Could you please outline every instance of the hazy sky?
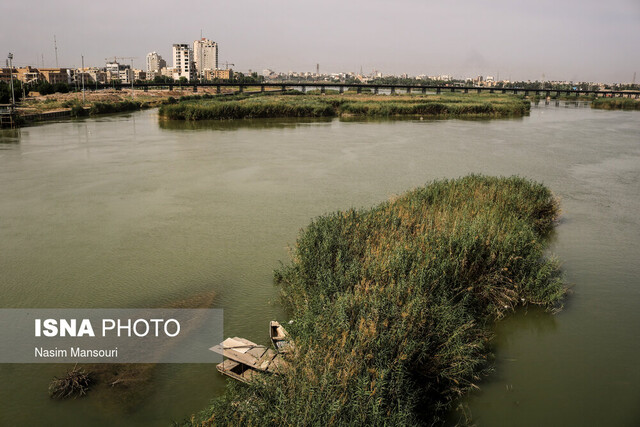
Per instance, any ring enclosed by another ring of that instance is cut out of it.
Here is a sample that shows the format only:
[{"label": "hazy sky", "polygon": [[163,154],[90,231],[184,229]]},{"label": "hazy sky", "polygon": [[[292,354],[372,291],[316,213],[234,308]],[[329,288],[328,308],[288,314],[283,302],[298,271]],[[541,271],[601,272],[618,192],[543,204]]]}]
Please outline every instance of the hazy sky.
[{"label": "hazy sky", "polygon": [[631,82],[634,72],[639,73],[636,82],[640,82],[640,0],[496,0],[422,0],[342,0],[199,1],[133,0],[88,1],[84,0],[0,0],[0,54],[3,59],[11,51],[16,65],[38,65],[55,66],[54,35],[57,39],[59,66],[79,66],[84,53],[86,66],[104,66],[107,56],[136,57],[133,66],[144,69],[146,53],[157,50],[172,66],[171,49],[172,43],[191,43],[202,35],[220,44],[220,63],[231,62],[235,70],[314,71],[318,62],[321,72],[361,71],[368,73],[375,69],[386,74],[449,74],[459,78],[480,75],[516,80],[555,80]]}]

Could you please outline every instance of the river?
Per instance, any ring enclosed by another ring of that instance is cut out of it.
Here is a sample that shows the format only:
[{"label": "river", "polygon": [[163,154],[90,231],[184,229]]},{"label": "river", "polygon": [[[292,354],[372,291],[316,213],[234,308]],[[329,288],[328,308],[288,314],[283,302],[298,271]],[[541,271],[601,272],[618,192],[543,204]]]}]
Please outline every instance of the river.
[{"label": "river", "polygon": [[[155,110],[0,131],[0,308],[157,307],[215,292],[214,306],[225,310],[225,336],[240,336],[267,345],[267,324],[270,319],[285,319],[272,282],[272,270],[288,257],[287,246],[293,244],[300,229],[314,217],[331,211],[372,205],[434,179],[477,173],[496,175],[520,175],[545,183],[561,200],[563,216],[553,236],[550,251],[562,261],[567,281],[573,286],[564,310],[554,316],[531,309],[511,315],[496,325],[494,373],[480,383],[481,390],[458,402],[478,425],[592,425],[631,426],[640,422],[640,184],[640,113],[592,110],[583,106],[534,106],[529,117],[505,120],[397,120],[393,121],[273,120],[187,124],[160,122]],[[166,425],[203,409],[211,398],[224,392],[225,382],[212,365],[160,365],[154,372],[152,385],[134,405],[122,405],[107,392],[89,393],[89,397],[61,402],[48,399],[47,386],[53,376],[62,374],[66,366],[0,364],[0,425]],[[455,412],[452,421],[465,417]]]}]

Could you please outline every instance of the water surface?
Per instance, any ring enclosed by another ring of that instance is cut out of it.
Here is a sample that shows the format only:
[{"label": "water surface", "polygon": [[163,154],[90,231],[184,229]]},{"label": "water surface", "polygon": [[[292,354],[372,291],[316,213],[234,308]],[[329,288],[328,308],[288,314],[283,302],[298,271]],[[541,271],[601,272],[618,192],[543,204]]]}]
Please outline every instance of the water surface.
[{"label": "water surface", "polygon": [[[340,208],[370,206],[433,179],[458,177],[472,172],[496,175],[520,175],[544,182],[561,198],[563,217],[552,240],[551,251],[560,258],[573,291],[564,310],[555,317],[532,309],[512,316],[497,324],[495,373],[480,384],[482,390],[461,401],[467,415],[480,425],[634,425],[640,421],[640,309],[640,218],[640,112],[595,111],[581,106],[541,106],[533,108],[529,117],[510,120],[375,121],[365,122],[270,120],[192,124],[159,122],[155,111],[57,123],[0,132],[0,307],[155,307],[214,291],[216,307],[225,309],[225,334],[267,344],[267,321],[286,318],[278,303],[271,272],[288,257],[287,248],[311,218]],[[46,391],[49,379],[65,370],[60,366],[0,365],[0,424],[97,425],[163,425],[196,412],[224,390],[225,380],[209,365],[163,365],[156,369],[152,389],[136,407],[123,409],[108,396],[92,394],[87,398],[66,402],[50,401]]]}]

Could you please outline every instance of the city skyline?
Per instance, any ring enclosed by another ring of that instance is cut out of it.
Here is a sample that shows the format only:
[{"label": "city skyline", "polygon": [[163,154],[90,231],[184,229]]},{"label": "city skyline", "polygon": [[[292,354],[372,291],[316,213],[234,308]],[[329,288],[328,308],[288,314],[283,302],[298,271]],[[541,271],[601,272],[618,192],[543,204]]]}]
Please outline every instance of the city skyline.
[{"label": "city skyline", "polygon": [[[220,68],[228,61],[238,70],[314,71],[319,63],[321,73],[358,72],[370,73],[374,69],[386,74],[434,75],[449,74],[456,78],[492,75],[496,78],[514,80],[561,80],[630,83],[634,73],[640,71],[640,57],[634,54],[640,40],[640,4],[631,0],[612,0],[604,10],[601,3],[570,1],[559,4],[550,1],[513,3],[504,1],[492,2],[490,6],[464,1],[451,4],[428,5],[412,0],[393,2],[393,10],[387,2],[375,1],[340,4],[332,0],[310,6],[287,0],[267,5],[256,2],[213,5],[201,2],[192,2],[181,6],[185,19],[179,19],[174,5],[157,1],[152,9],[136,14],[124,7],[127,3],[117,0],[108,7],[72,1],[52,4],[38,0],[27,5],[7,4],[2,6],[2,49],[14,53],[14,65],[55,66],[54,35],[57,41],[58,65],[77,68],[84,54],[85,66],[103,66],[106,58],[116,56],[135,57],[134,66],[144,70],[147,53],[156,51],[164,58],[171,58],[171,46],[176,43],[191,44],[202,36],[218,43],[220,47]],[[29,31],[25,33],[22,27],[29,22]]]}]

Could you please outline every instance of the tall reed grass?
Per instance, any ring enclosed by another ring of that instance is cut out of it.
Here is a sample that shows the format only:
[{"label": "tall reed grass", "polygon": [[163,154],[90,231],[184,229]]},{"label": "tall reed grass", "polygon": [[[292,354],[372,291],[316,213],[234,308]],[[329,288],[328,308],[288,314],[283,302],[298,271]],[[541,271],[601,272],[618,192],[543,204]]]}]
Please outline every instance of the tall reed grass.
[{"label": "tall reed grass", "polygon": [[640,100],[633,99],[629,98],[595,98],[591,104],[592,108],[598,109],[613,110],[617,109],[630,110],[640,110]]},{"label": "tall reed grass", "polygon": [[436,181],[371,208],[336,212],[315,219],[299,236],[290,263],[275,271],[275,282],[280,286],[283,302],[293,321],[288,327],[296,347],[283,374],[265,377],[248,384],[230,384],[226,393],[189,424],[212,425],[438,425],[453,400],[475,386],[490,366],[492,323],[519,306],[534,304],[551,311],[559,308],[565,291],[557,261],[544,256],[547,238],[558,215],[558,203],[545,186],[519,177],[501,178],[472,175],[460,179]]},{"label": "tall reed grass", "polygon": [[229,99],[187,99],[175,104],[162,105],[159,112],[165,118],[175,120],[207,120],[282,117],[318,117],[351,116],[386,117],[399,116],[439,116],[464,117],[471,116],[500,117],[523,116],[530,111],[530,103],[520,98],[509,96],[498,96],[486,97],[479,95],[465,95],[466,98],[437,96],[431,97],[398,97],[343,95],[335,96],[321,95],[275,96],[258,96]]}]

